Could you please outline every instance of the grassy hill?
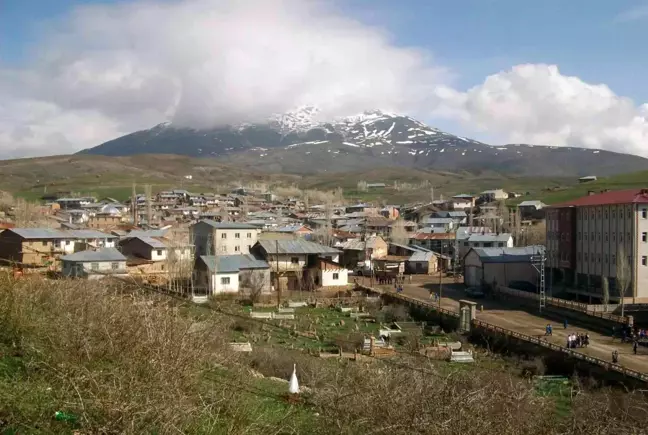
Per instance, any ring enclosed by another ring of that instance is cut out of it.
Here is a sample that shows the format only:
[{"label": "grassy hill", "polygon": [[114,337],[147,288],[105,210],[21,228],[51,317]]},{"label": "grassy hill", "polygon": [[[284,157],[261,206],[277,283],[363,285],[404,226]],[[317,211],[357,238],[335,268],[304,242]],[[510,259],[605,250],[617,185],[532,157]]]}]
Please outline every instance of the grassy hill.
[{"label": "grassy hill", "polygon": [[580,183],[565,185],[556,184],[553,188],[547,188],[534,191],[532,196],[528,197],[517,198],[513,203],[518,203],[526,199],[536,199],[541,200],[547,204],[556,204],[572,200],[587,195],[589,191],[599,192],[606,189],[615,190],[648,188],[648,171],[641,171],[607,177],[599,177],[595,182]]},{"label": "grassy hill", "polygon": [[[4,190],[27,199],[37,199],[45,193],[64,191],[113,197],[124,200],[131,195],[132,183],[137,183],[141,193],[143,184],[151,184],[154,192],[172,187],[202,192],[218,191],[221,186],[238,182],[275,182],[290,183],[300,178],[287,175],[260,174],[242,167],[227,165],[213,159],[200,159],[183,156],[158,154],[156,155],[139,155],[123,157],[110,157],[90,155],[70,155],[0,161],[0,190]],[[192,180],[185,179],[185,175],[192,175]]]},{"label": "grassy hill", "polygon": [[[398,203],[429,200],[433,193],[435,199],[461,193],[478,193],[484,190],[500,188],[525,194],[510,203],[514,204],[526,199],[539,199],[549,204],[557,203],[585,195],[588,190],[618,189],[648,186],[648,171],[637,172],[601,178],[596,182],[580,184],[575,177],[525,177],[504,175],[495,171],[457,172],[396,167],[378,167],[341,173],[313,173],[300,175],[281,172],[274,173],[264,172],[245,166],[224,163],[217,159],[158,154],[115,157],[80,154],[69,156],[60,156],[0,161],[0,189],[30,200],[36,200],[45,193],[70,192],[108,196],[123,200],[130,196],[133,182],[137,184],[140,193],[144,184],[151,184],[153,192],[174,187],[200,192],[224,192],[229,187],[262,183],[266,185],[295,185],[301,189],[332,190],[341,187],[348,199],[353,200]],[[387,188],[365,191],[358,189],[358,182],[385,183]],[[192,180],[186,179],[184,175],[192,175]]]}]

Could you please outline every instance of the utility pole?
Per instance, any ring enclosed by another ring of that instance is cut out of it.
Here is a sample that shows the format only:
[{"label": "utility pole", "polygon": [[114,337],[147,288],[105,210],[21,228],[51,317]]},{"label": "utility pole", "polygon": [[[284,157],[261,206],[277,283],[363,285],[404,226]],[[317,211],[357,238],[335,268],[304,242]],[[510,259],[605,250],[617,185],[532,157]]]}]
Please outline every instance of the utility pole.
[{"label": "utility pole", "polygon": [[[441,308],[442,288],[442,271],[439,271],[439,287],[438,304],[439,308]],[[445,240],[442,244],[441,254],[444,255],[444,251],[446,246]]]},{"label": "utility pole", "polygon": [[150,228],[152,224],[152,220],[151,199],[151,185],[148,184],[144,186],[144,189],[146,198],[147,224],[149,228]]},{"label": "utility pole", "polygon": [[281,291],[280,287],[279,268],[279,245],[278,240],[275,240],[275,248],[276,254],[275,252],[276,266],[276,274],[277,294],[278,306],[280,305],[281,301]]},{"label": "utility pole", "polygon": [[133,225],[136,226],[138,225],[138,217],[137,202],[136,185],[134,182],[132,185],[131,205],[133,217]]}]

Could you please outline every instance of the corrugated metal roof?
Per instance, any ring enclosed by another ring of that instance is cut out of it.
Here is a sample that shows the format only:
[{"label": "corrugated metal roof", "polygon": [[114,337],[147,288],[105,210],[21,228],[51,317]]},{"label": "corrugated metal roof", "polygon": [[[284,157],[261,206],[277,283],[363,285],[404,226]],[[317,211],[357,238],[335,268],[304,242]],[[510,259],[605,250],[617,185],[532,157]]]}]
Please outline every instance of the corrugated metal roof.
[{"label": "corrugated metal roof", "polygon": [[512,235],[508,233],[502,233],[498,234],[494,233],[487,233],[483,234],[479,233],[480,234],[471,234],[468,238],[468,242],[506,242],[511,239]]},{"label": "corrugated metal roof", "polygon": [[135,237],[135,238],[140,240],[150,246],[154,248],[161,249],[166,247],[165,243],[158,239],[153,237],[142,236],[140,237]]},{"label": "corrugated metal roof", "polygon": [[94,251],[92,250],[82,251],[60,257],[64,261],[83,262],[109,262],[126,261],[126,257],[114,248],[105,248]]},{"label": "corrugated metal roof", "polygon": [[9,232],[13,232],[21,237],[25,239],[73,239],[77,237],[69,232],[55,229],[47,228],[14,228],[5,231]]},{"label": "corrugated metal roof", "polygon": [[297,239],[293,240],[261,240],[257,242],[268,254],[337,254],[341,252],[337,249],[301,239]]},{"label": "corrugated metal roof", "polygon": [[418,262],[429,262],[436,255],[432,252],[430,252],[416,251],[409,259],[409,261]]},{"label": "corrugated metal roof", "polygon": [[540,208],[546,207],[546,204],[538,200],[527,200],[522,202],[517,206],[520,207],[533,206],[539,209]]},{"label": "corrugated metal roof", "polygon": [[101,232],[101,231],[82,229],[78,230],[69,230],[68,232],[72,234],[77,238],[82,239],[98,239],[115,238],[116,236]]},{"label": "corrugated metal roof", "polygon": [[200,256],[201,260],[205,263],[209,270],[218,273],[237,273],[242,269],[244,270],[257,269],[267,269],[271,266],[265,261],[256,258],[250,254],[245,255],[206,256]]},{"label": "corrugated metal roof", "polygon": [[225,222],[218,222],[211,220],[206,219],[198,221],[201,223],[205,223],[211,226],[216,229],[242,229],[240,230],[249,229],[256,229],[259,227],[247,223]]},{"label": "corrugated metal roof", "polygon": [[429,218],[425,218],[422,223],[425,224],[448,224],[453,222],[454,221],[452,218],[448,217],[443,217],[435,218],[431,217]]},{"label": "corrugated metal roof", "polygon": [[129,232],[127,236],[130,237],[164,237],[166,234],[168,230],[163,230],[159,229],[161,230],[133,230]]},{"label": "corrugated metal roof", "polygon": [[531,261],[531,257],[539,254],[545,250],[544,246],[537,245],[532,246],[513,248],[473,248],[472,250],[476,252],[483,264],[484,263],[527,263]]}]

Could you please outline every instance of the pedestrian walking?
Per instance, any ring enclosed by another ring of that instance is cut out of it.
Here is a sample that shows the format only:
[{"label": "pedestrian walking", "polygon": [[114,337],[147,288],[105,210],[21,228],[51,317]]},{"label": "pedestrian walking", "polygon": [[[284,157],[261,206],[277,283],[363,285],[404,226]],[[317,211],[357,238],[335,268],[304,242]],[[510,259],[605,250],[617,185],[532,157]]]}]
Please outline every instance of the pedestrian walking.
[{"label": "pedestrian walking", "polygon": [[612,353],[612,362],[615,364],[619,363],[618,362],[619,355],[617,350],[614,350]]},{"label": "pedestrian walking", "polygon": [[565,330],[566,329],[568,328],[568,323],[567,319],[564,319],[563,325]]},{"label": "pedestrian walking", "polygon": [[545,332],[545,336],[551,336],[552,334],[552,328],[551,324],[547,324]]},{"label": "pedestrian walking", "polygon": [[636,339],[633,343],[633,352],[636,356],[637,355],[638,343]]}]

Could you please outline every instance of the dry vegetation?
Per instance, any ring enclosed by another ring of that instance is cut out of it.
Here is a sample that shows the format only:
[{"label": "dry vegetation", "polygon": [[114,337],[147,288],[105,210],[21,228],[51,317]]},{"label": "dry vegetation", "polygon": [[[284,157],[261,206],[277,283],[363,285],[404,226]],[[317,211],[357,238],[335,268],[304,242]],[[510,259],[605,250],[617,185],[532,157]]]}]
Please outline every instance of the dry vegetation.
[{"label": "dry vegetation", "polygon": [[[253,354],[233,354],[226,344],[227,332],[236,321],[214,311],[184,304],[119,284],[24,279],[16,282],[6,275],[0,275],[0,433],[10,429],[23,433],[70,433],[72,424],[53,420],[53,412],[61,410],[76,415],[79,433],[122,433],[307,434],[418,433],[447,434],[608,434],[643,433],[647,421],[646,402],[638,394],[610,392],[580,393],[573,398],[571,413],[557,415],[554,398],[539,397],[526,380],[505,371],[470,367],[452,368],[420,358],[406,357],[398,363],[350,362],[319,358],[285,348],[256,345]],[[308,387],[299,404],[290,405],[282,398],[288,384],[269,377],[287,378],[296,362],[301,383]]]}]

